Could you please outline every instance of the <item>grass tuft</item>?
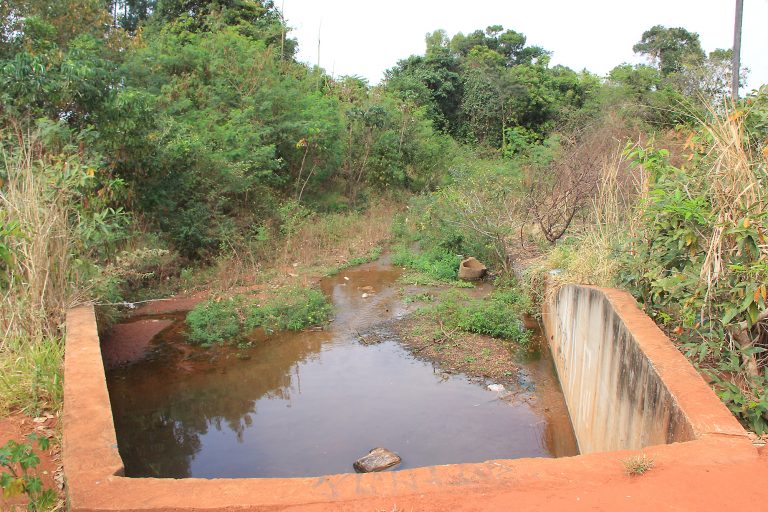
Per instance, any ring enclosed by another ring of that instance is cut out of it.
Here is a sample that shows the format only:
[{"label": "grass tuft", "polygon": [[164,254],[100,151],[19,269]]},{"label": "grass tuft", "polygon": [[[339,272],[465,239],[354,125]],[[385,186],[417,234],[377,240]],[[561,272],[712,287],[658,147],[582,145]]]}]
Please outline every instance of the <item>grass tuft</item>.
[{"label": "grass tuft", "polygon": [[655,460],[645,454],[633,456],[621,460],[624,467],[625,473],[629,476],[638,476],[644,474],[655,466]]}]

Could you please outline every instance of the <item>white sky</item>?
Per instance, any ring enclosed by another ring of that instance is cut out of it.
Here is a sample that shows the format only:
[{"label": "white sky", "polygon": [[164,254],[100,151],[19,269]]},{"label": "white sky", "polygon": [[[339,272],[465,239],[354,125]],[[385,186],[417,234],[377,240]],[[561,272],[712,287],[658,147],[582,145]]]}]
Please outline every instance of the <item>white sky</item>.
[{"label": "white sky", "polygon": [[[646,0],[636,1],[614,0],[472,0],[275,0],[276,6],[282,7],[294,37],[299,41],[299,60],[312,64],[317,62],[318,31],[321,39],[320,65],[334,75],[360,75],[376,85],[383,77],[383,72],[411,54],[423,54],[425,33],[444,28],[450,36],[460,31],[465,33],[497,24],[527,35],[527,43],[541,46],[553,53],[552,64],[562,64],[578,71],[585,68],[602,76],[621,62],[642,62],[641,58],[633,54],[632,48],[644,31],[657,24],[673,27],[680,26],[699,34],[705,51],[732,47],[735,0]],[[742,64],[750,68],[747,90],[768,82],[768,0],[744,0]]]}]

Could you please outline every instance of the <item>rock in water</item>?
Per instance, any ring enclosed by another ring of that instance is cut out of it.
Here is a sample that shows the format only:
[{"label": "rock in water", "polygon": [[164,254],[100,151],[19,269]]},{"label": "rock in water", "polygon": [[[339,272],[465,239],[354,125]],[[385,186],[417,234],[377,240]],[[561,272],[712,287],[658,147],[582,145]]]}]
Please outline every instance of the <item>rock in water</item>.
[{"label": "rock in water", "polygon": [[396,454],[384,448],[374,448],[366,456],[362,457],[353,463],[353,466],[356,471],[360,473],[364,473],[382,471],[401,463],[401,458]]}]

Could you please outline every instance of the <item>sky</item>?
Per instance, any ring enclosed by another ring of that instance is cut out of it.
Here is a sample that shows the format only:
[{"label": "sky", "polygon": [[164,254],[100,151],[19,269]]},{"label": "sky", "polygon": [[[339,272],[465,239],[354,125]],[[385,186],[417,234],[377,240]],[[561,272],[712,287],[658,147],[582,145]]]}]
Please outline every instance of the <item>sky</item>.
[{"label": "sky", "polygon": [[[633,53],[632,46],[639,41],[644,31],[658,24],[670,27],[683,27],[700,35],[702,46],[707,53],[717,48],[731,48],[733,41],[735,0],[647,0],[629,2],[624,0],[505,0],[377,0],[275,0],[275,6],[282,8],[293,37],[299,41],[298,60],[316,65],[318,58],[318,33],[320,37],[320,66],[335,76],[354,75],[365,77],[373,85],[383,78],[384,71],[411,54],[424,54],[426,33],[439,29],[445,29],[450,37],[457,32],[466,33],[492,25],[501,25],[525,34],[529,45],[538,45],[552,52],[552,65],[561,64],[578,71],[585,69],[602,76],[619,64],[644,62],[642,57]],[[746,91],[768,83],[768,0],[744,0],[742,64],[750,69]]]}]

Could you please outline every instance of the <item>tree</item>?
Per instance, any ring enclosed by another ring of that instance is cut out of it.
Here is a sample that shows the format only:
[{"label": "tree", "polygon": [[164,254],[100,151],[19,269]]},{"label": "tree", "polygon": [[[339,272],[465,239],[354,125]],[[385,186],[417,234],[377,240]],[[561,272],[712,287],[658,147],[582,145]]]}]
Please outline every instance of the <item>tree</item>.
[{"label": "tree", "polygon": [[698,34],[690,32],[681,27],[667,28],[661,25],[657,25],[643,33],[641,41],[633,46],[633,51],[647,56],[653,64],[657,66],[665,77],[683,70],[686,64],[699,64],[705,59],[705,54],[701,46]]}]

